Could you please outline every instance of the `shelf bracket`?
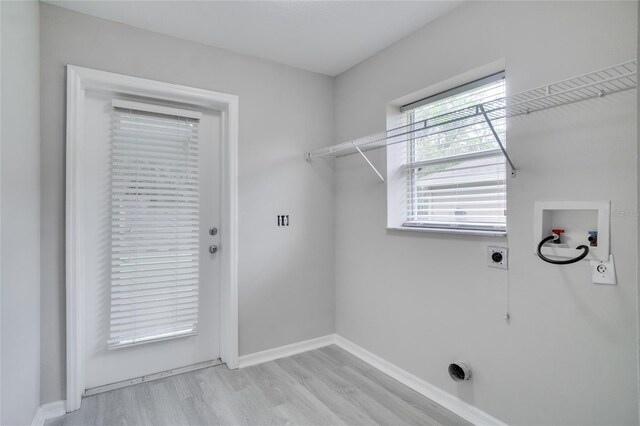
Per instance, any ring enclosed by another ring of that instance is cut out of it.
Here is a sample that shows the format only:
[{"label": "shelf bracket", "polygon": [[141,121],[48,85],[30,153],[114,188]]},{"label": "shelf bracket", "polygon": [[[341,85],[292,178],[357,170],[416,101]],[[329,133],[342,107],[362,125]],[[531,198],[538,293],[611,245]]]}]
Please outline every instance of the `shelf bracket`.
[{"label": "shelf bracket", "polygon": [[514,177],[516,176],[516,169],[508,154],[495,129],[482,104],[477,106],[483,116],[494,137],[498,144],[503,154],[510,166],[511,170],[511,176]]},{"label": "shelf bracket", "polygon": [[376,168],[362,151],[359,147],[355,142],[352,142],[354,147],[358,152],[365,160],[381,180],[383,182],[385,182],[385,180],[378,170]]}]

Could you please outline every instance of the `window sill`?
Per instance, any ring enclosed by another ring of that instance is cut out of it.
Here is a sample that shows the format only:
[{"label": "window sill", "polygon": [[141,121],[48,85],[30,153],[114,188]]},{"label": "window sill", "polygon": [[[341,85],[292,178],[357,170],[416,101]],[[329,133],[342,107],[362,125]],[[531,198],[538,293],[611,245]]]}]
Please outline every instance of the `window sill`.
[{"label": "window sill", "polygon": [[442,229],[436,228],[418,227],[414,227],[404,226],[402,227],[388,227],[385,229],[392,231],[422,232],[427,233],[449,234],[460,235],[473,235],[478,236],[501,237],[507,237],[507,231],[485,231],[477,230],[455,229]]}]

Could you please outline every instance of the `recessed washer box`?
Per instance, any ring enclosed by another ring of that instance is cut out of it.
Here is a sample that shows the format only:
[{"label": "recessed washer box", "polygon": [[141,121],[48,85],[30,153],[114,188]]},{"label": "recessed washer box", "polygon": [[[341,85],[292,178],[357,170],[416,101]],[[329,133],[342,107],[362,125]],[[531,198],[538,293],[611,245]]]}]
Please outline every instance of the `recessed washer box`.
[{"label": "recessed washer box", "polygon": [[[551,235],[551,229],[564,229],[565,233],[561,235],[562,244],[547,243],[541,249],[542,255],[563,258],[573,258],[580,254],[582,250],[576,250],[576,246],[583,245],[589,247],[589,253],[585,259],[607,261],[609,256],[610,201],[541,201],[535,203],[534,212],[534,232],[533,251],[537,254],[537,246],[542,239]],[[590,231],[598,231],[597,247],[591,246],[588,239]]]}]

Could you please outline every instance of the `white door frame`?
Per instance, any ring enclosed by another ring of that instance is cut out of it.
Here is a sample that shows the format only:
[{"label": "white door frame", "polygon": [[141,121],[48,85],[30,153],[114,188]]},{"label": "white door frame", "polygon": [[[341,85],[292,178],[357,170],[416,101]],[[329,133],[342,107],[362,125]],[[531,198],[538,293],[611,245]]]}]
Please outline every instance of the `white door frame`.
[{"label": "white door frame", "polygon": [[238,249],[237,245],[238,159],[238,96],[107,72],[67,64],[66,182],[66,331],[67,339],[66,408],[68,412],[79,409],[85,385],[84,332],[84,252],[84,228],[85,224],[84,193],[85,178],[84,165],[85,136],[84,131],[84,105],[87,91],[104,91],[169,101],[221,111],[222,136],[221,145],[221,208],[220,223],[221,309],[221,322],[220,343],[221,359],[230,369],[238,368],[238,286],[237,281]]}]

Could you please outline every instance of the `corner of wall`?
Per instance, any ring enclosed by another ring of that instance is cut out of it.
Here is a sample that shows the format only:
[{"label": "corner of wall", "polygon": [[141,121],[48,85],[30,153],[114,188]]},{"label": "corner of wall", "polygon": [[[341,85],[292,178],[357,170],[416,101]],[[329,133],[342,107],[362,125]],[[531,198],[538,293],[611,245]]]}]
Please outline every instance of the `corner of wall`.
[{"label": "corner of wall", "polygon": [[40,98],[39,33],[40,29],[39,4],[36,0],[20,2],[2,2],[0,15],[1,21],[1,60],[2,95],[0,113],[2,122],[1,177],[1,221],[1,301],[2,305],[0,362],[1,367],[0,424],[30,424],[39,407],[40,391],[40,276],[39,272],[40,254]]},{"label": "corner of wall", "polygon": [[[336,251],[336,216],[336,183],[335,172],[334,174],[332,184],[332,208],[330,213],[332,216],[332,260],[332,293],[333,297],[332,304],[332,332],[337,334],[337,304],[336,293],[337,289],[336,284],[336,259],[335,255]],[[336,129],[338,117],[337,116],[337,102],[336,97],[337,89],[336,84],[338,76],[332,76],[331,81],[332,91],[331,95],[332,105],[332,112],[331,135],[332,143],[336,143]]]},{"label": "corner of wall", "polygon": [[[638,359],[638,414],[640,419],[640,214],[638,218],[639,231],[637,236],[638,240],[636,249],[637,253],[638,261],[636,264],[636,282],[638,286],[638,299],[636,302],[637,329]],[[640,98],[636,89],[637,107],[638,118],[637,123],[638,146],[640,147]],[[637,43],[637,54],[636,59],[640,58],[640,7],[638,7]],[[638,151],[638,157],[637,176],[638,184],[637,188],[639,193],[638,200],[638,211],[640,211],[640,148]]]}]

